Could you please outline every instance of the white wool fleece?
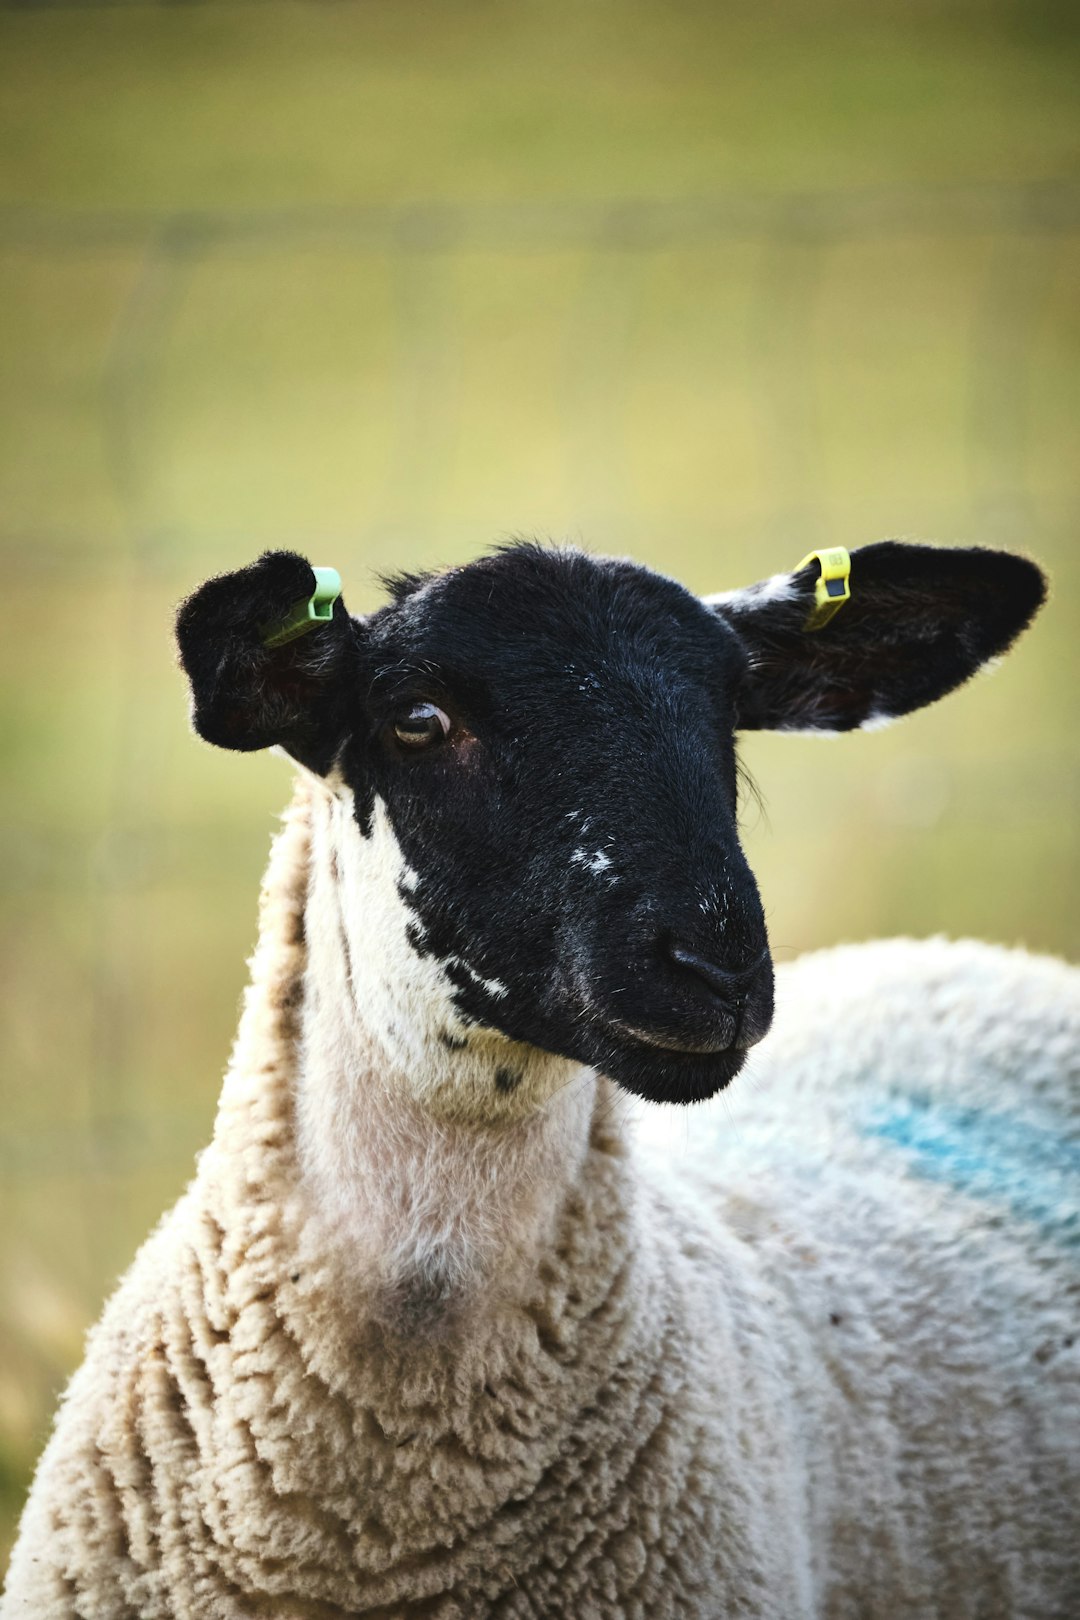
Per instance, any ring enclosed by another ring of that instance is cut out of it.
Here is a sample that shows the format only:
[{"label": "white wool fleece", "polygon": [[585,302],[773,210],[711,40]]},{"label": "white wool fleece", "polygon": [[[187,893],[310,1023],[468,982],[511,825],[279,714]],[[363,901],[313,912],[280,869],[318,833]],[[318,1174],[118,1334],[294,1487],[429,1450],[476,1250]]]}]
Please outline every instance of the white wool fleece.
[{"label": "white wool fleece", "polygon": [[[531,1115],[476,1127],[458,1227],[483,1230],[486,1256],[501,1220],[510,1263],[439,1269],[433,1305],[385,1232],[365,1262],[357,1211],[388,1208],[362,1139],[349,1146],[358,1195],[328,1214],[319,1189],[333,1162],[325,1142],[310,1172],[297,1148],[297,1102],[310,1052],[304,914],[311,894],[311,799],[301,791],[271,859],[251,986],[213,1137],[187,1193],[146,1244],[91,1335],[35,1479],[10,1570],[3,1617],[40,1620],[342,1620],[348,1616],[588,1620],[603,1617],[1057,1620],[1080,1612],[1077,1086],[1080,1057],[1080,975],[1056,963],[978,946],[898,943],[828,952],[781,971],[777,1027],[732,1093],[696,1110],[636,1109],[594,1076],[575,1074]],[[442,1118],[432,1127],[425,1162],[457,1175],[471,1149]],[[411,1112],[389,1142],[416,1171],[421,1115]],[[479,1189],[502,1168],[521,1196],[511,1209],[497,1186],[486,1223]],[[378,1079],[354,1061],[358,1085]]]}]

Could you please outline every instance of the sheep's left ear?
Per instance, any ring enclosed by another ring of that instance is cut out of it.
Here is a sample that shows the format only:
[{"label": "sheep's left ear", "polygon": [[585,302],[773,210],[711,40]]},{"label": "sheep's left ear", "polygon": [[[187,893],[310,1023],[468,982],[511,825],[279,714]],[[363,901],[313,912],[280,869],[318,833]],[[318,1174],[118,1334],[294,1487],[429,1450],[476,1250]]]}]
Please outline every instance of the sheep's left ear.
[{"label": "sheep's left ear", "polygon": [[738,726],[747,729],[842,731],[881,724],[930,703],[957,687],[989,660],[1005,652],[1044,602],[1047,581],[1036,564],[1010,553],[980,549],[948,549],[888,541],[858,549],[851,554],[850,595],[822,628],[809,628],[820,571],[818,562],[740,590],[704,599],[738,633],[750,656],[750,669],[738,703]]},{"label": "sheep's left ear", "polygon": [[250,751],[277,745],[318,774],[326,774],[348,729],[350,710],[359,689],[359,631],[339,596],[330,601],[340,583],[329,569],[332,584],[322,600],[318,576],[306,559],[294,552],[268,552],[248,567],[208,580],[178,608],[176,630],[180,659],[191,686],[193,727],[203,739],[230,750]]}]

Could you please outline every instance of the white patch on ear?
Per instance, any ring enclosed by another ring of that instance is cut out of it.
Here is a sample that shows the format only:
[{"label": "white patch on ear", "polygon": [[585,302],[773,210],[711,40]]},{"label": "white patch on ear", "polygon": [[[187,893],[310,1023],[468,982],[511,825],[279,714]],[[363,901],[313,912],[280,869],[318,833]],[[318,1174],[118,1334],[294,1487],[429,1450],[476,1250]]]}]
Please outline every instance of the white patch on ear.
[{"label": "white patch on ear", "polygon": [[796,735],[827,739],[850,735],[855,731],[878,731],[883,730],[895,723],[900,717],[881,710],[874,710],[858,726],[844,730],[831,727],[808,725],[778,725],[769,729],[788,735]]},{"label": "white patch on ear", "polygon": [[701,598],[705,605],[716,608],[731,608],[737,612],[744,608],[748,610],[775,603],[796,600],[799,594],[792,573],[780,573],[746,587],[725,592],[712,593]]}]

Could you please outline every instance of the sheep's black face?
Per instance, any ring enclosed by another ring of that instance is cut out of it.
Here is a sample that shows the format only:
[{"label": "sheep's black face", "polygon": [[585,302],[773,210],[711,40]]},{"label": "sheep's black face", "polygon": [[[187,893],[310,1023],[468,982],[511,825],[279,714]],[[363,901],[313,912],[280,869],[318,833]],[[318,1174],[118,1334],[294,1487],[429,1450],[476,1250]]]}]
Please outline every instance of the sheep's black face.
[{"label": "sheep's black face", "polygon": [[404,581],[396,601],[362,626],[356,722],[338,759],[364,830],[381,799],[414,880],[400,888],[414,949],[445,963],[462,1014],[511,1037],[598,1067],[627,1088],[655,1099],[687,1100],[710,1095],[731,1079],[772,1018],[772,973],[761,903],[736,833],[735,704],[746,655],[728,625],[681,587],[641,568],[572,553],[516,548],[427,582]]},{"label": "sheep's black face", "polygon": [[402,928],[412,953],[441,963],[459,1016],[542,1049],[595,1065],[634,1092],[680,1102],[710,1095],[729,1081],[771,1020],[772,977],[761,905],[736,836],[735,727],[837,731],[878,724],[935,700],[1007,648],[1042,602],[1046,584],[1035,565],[1007,553],[881,543],[851,555],[851,600],[822,630],[812,619],[817,563],[702,603],[672,582],[631,564],[521,545],[434,579],[400,581],[392,604],[366,621],[353,621],[339,600],[330,623],[284,646],[267,646],[265,630],[314,589],[311,566],[295,553],[269,553],[250,567],[209,581],[181,606],[176,628],[199,733],[222,747],[245,750],[277,744],[318,775],[342,774],[352,791],[361,836],[390,828]]}]

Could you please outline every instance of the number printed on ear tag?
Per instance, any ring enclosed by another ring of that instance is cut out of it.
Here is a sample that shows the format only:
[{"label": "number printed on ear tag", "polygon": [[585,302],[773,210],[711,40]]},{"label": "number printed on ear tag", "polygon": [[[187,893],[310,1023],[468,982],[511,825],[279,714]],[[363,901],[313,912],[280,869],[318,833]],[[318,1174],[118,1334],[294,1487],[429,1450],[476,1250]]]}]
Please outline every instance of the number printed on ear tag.
[{"label": "number printed on ear tag", "polygon": [[851,560],[849,552],[843,546],[812,552],[802,559],[794,571],[798,572],[816,560],[820,566],[820,574],[815,587],[815,602],[804,626],[807,631],[822,630],[851,596],[850,584]]}]

